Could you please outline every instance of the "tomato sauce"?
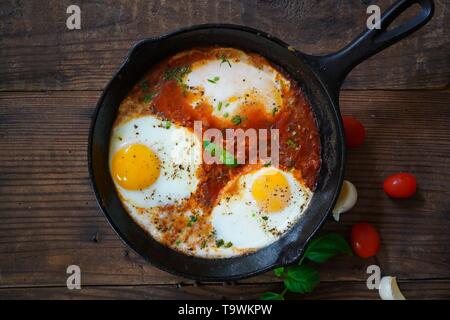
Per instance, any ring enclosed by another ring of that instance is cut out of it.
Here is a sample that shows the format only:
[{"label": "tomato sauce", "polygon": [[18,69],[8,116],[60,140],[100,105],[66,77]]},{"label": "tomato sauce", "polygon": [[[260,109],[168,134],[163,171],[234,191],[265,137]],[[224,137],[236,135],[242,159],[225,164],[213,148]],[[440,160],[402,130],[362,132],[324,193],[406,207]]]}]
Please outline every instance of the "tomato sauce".
[{"label": "tomato sauce", "polygon": [[[300,176],[295,177],[314,192],[321,163],[320,154],[320,137],[314,115],[300,87],[288,74],[259,55],[250,53],[255,66],[270,65],[291,82],[289,88],[283,88],[282,100],[283,108],[273,115],[260,112],[261,108],[256,101],[246,105],[242,115],[247,120],[237,124],[219,118],[213,115],[213,106],[203,103],[194,107],[190,104],[197,96],[205,93],[191,91],[190,88],[180,82],[177,76],[169,77],[171,71],[189,72],[188,66],[194,63],[218,58],[220,54],[227,53],[230,59],[239,60],[233,50],[212,48],[197,48],[168,58],[154,66],[121,103],[115,125],[132,118],[147,115],[152,115],[190,129],[194,132],[194,120],[202,121],[203,130],[215,128],[223,131],[228,128],[279,129],[279,165],[284,170],[296,169]],[[183,216],[169,216],[156,222],[165,232],[163,242],[173,244],[178,238],[183,229],[190,229],[189,233],[183,233],[183,237],[187,238],[193,233],[200,234],[199,241],[205,241],[212,227],[205,220],[217,200],[219,193],[230,180],[251,169],[251,165],[241,165],[232,167],[221,164],[203,164],[198,177],[200,181],[196,191],[191,198],[178,207],[168,206],[166,210],[181,210],[201,208],[206,212],[205,217],[196,223],[196,228],[185,228],[189,221]]]}]

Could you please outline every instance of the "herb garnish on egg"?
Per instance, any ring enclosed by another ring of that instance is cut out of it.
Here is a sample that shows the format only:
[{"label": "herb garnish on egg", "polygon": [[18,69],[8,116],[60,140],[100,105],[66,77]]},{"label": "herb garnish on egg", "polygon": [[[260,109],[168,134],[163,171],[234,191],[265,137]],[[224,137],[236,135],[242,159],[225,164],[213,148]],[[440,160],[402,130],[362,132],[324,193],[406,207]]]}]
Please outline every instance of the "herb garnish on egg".
[{"label": "herb garnish on egg", "polygon": [[238,165],[237,161],[234,156],[225,149],[212,142],[206,140],[203,142],[203,146],[207,152],[209,152],[213,157],[217,155],[218,159],[221,163],[231,167],[235,167]]},{"label": "herb garnish on egg", "polygon": [[224,55],[223,55],[219,58],[221,59],[221,63],[220,65],[224,64],[222,63],[227,63],[231,69],[231,67],[232,67],[230,62],[226,56]]},{"label": "herb garnish on egg", "polygon": [[212,79],[207,79],[208,82],[215,84],[217,84],[217,83],[220,79],[220,77],[216,76]]}]

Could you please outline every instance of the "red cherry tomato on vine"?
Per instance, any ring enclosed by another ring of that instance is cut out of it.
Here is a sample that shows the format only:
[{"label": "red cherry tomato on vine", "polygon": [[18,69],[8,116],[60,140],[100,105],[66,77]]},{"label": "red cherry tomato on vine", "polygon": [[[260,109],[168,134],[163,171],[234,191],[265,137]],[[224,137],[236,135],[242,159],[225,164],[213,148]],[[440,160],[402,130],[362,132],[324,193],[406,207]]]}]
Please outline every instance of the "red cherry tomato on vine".
[{"label": "red cherry tomato on vine", "polygon": [[358,120],[351,116],[342,116],[343,120],[345,132],[345,135],[346,145],[351,148],[351,147],[355,147],[360,145],[364,142],[365,138],[365,129],[363,125]]},{"label": "red cherry tomato on vine", "polygon": [[416,193],[417,185],[416,179],[414,175],[407,173],[398,173],[392,175],[388,177],[384,180],[384,190],[386,194],[393,198],[407,198],[412,196]]},{"label": "red cherry tomato on vine", "polygon": [[367,223],[358,223],[353,226],[351,236],[351,244],[354,252],[360,257],[364,258],[368,258],[376,255],[379,250],[380,246],[380,237],[378,231],[371,225]]}]

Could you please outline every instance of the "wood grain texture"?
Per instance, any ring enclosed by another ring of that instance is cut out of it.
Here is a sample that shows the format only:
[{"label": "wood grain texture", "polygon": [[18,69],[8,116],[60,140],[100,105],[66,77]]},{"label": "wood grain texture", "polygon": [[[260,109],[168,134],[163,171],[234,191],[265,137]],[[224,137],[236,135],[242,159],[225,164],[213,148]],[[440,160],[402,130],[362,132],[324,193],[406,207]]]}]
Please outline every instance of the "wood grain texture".
[{"label": "wood grain texture", "polygon": [[[271,273],[238,282],[247,288],[222,293],[221,286],[212,287],[204,292],[197,293],[195,288],[178,290],[166,285],[187,284],[191,286],[193,282],[170,275],[151,266],[124,246],[109,226],[97,206],[89,184],[86,159],[88,130],[92,111],[101,92],[4,92],[0,94],[0,182],[0,295],[32,297],[57,297],[71,298],[70,294],[56,287],[65,286],[67,265],[78,264],[82,271],[82,284],[89,288],[77,297],[149,297],[208,296],[239,296],[239,290],[247,297],[264,289],[252,284],[276,281]],[[382,249],[376,258],[364,260],[356,257],[339,257],[319,268],[322,280],[328,282],[365,282],[367,265],[379,264],[384,274],[394,275],[403,281],[425,279],[445,282],[436,284],[441,289],[431,290],[426,297],[439,298],[446,292],[450,275],[450,252],[447,245],[450,241],[450,191],[450,129],[450,91],[344,91],[341,97],[342,113],[356,115],[366,125],[367,139],[363,146],[348,152],[347,178],[356,184],[360,197],[355,208],[343,216],[340,224],[330,220],[326,224],[322,232],[338,232],[348,236],[352,223],[367,221],[379,228],[382,239]],[[410,171],[418,176],[419,192],[414,198],[402,201],[394,201],[385,196],[381,188],[383,177],[396,171]],[[350,294],[345,287],[333,291],[330,283],[330,291],[311,296],[319,298],[358,297],[377,297],[369,293],[363,293],[363,288]],[[46,289],[29,289],[35,286],[51,286]],[[420,289],[411,285],[412,290],[419,295]],[[147,288],[153,285],[162,286],[155,289]]]},{"label": "wood grain texture", "polygon": [[[40,2],[36,1],[4,0],[0,5],[0,91],[67,90],[98,90],[102,89],[123,60],[132,44],[143,38],[155,37],[181,27],[204,23],[233,23],[254,27],[273,34],[302,51],[313,54],[323,54],[335,51],[348,43],[364,30],[367,18],[366,9],[369,4],[378,4],[384,10],[393,0],[362,1],[258,0],[228,0],[172,1],[119,0],[78,1],[82,14],[81,30],[69,31],[66,27],[66,8],[73,2],[69,0]],[[436,0],[436,12],[431,22],[418,32],[358,66],[349,76],[345,84],[346,89],[379,89],[448,88],[450,77],[450,0]]]},{"label": "wood grain texture", "polygon": [[[189,25],[218,22],[242,24],[266,31],[307,53],[324,54],[335,51],[349,42],[363,30],[367,16],[365,12],[368,4],[378,4],[384,10],[393,0],[312,1],[308,0],[223,0],[175,1],[113,0],[77,1],[82,11],[82,30],[69,32],[66,27],[66,9],[73,1],[42,1],[2,0],[0,4],[0,151],[0,299],[41,298],[74,299],[184,299],[256,299],[266,290],[281,291],[283,285],[271,273],[229,284],[204,284],[176,277],[155,268],[124,246],[100,212],[89,184],[87,168],[87,136],[92,112],[103,88],[121,63],[134,42],[143,38],[152,37]],[[341,112],[359,117],[367,129],[367,138],[364,146],[349,150],[346,177],[358,187],[359,197],[358,204],[337,223],[329,218],[322,231],[349,235],[352,224],[363,221],[373,223],[381,232],[382,248],[376,258],[339,257],[319,268],[322,282],[314,293],[307,295],[287,295],[291,299],[377,299],[379,294],[366,288],[366,266],[379,264],[383,274],[397,276],[405,296],[411,299],[450,299],[450,116],[450,0],[435,0],[436,12],[431,22],[415,34],[363,63],[350,73],[344,85],[347,90],[341,94]],[[390,200],[382,191],[382,181],[387,175],[400,171],[413,172],[418,177],[419,190],[415,197],[401,201]],[[69,291],[66,287],[66,267],[71,264],[80,265],[82,272],[82,291]],[[404,15],[403,22],[414,13]],[[394,92],[380,89],[402,89]]]},{"label": "wood grain texture", "polygon": [[[280,292],[282,288],[282,283],[263,283],[265,284],[225,285],[187,285],[183,286],[171,285],[106,286],[97,286],[83,287],[79,290],[69,290],[65,287],[50,287],[14,288],[0,289],[0,299],[10,300],[15,299],[150,299],[164,299],[168,300],[195,299],[209,300],[218,299],[238,300],[259,299],[262,292],[269,291]],[[322,282],[313,293],[303,295],[297,294],[287,294],[285,299],[294,300],[310,300],[314,299],[337,300],[379,299],[378,290],[367,290],[365,282]],[[399,283],[400,288],[407,299],[450,299],[450,281],[440,281],[421,280],[417,281],[408,281]]]}]

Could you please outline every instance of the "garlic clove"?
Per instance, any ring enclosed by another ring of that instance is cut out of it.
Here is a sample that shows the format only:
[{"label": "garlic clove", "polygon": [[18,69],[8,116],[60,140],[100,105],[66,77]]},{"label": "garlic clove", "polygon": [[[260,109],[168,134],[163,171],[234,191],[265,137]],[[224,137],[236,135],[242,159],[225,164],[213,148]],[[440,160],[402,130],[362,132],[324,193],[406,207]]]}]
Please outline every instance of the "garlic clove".
[{"label": "garlic clove", "polygon": [[382,300],[406,300],[399,288],[395,277],[387,276],[386,276],[381,279],[379,287],[379,294]]},{"label": "garlic clove", "polygon": [[344,180],[338,199],[332,211],[334,219],[339,222],[340,214],[348,211],[353,208],[356,203],[357,199],[357,192],[356,188],[350,181]]}]

